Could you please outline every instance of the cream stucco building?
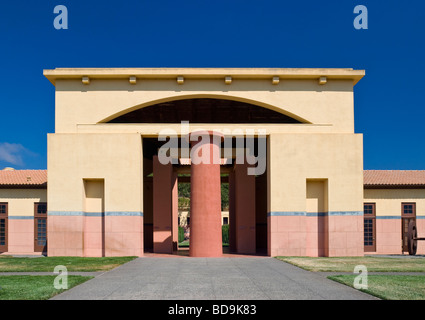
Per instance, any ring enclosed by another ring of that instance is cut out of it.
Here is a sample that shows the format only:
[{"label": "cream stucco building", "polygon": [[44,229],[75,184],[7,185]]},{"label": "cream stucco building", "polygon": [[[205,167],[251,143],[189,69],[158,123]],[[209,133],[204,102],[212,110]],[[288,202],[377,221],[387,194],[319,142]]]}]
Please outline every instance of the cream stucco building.
[{"label": "cream stucco building", "polygon": [[[380,199],[413,199],[406,194],[368,189],[364,191],[363,152],[363,135],[354,132],[354,86],[365,74],[364,70],[342,69],[213,69],[203,68],[187,69],[158,68],[154,69],[63,69],[45,70],[44,74],[56,88],[55,132],[48,135],[48,180],[47,195],[48,211],[48,256],[143,256],[145,252],[171,253],[176,249],[177,229],[177,186],[179,179],[188,179],[197,187],[192,190],[194,209],[191,213],[191,233],[196,231],[199,238],[193,246],[199,246],[196,256],[212,256],[212,251],[203,251],[201,241],[215,246],[216,215],[221,223],[221,213],[214,209],[217,199],[213,190],[220,181],[229,183],[229,199],[230,250],[236,253],[301,256],[362,256],[365,252],[364,203],[386,201]],[[201,130],[210,134],[211,150],[216,146],[220,152],[220,162],[212,172],[207,165],[195,165],[193,152],[196,144],[190,144],[190,153],[185,153],[185,140]],[[377,241],[375,252],[400,253],[400,234],[394,225],[394,240],[381,247]],[[161,164],[161,150],[175,135],[179,142],[175,153],[170,150],[167,156],[173,163]],[[419,204],[416,213],[419,217],[425,213]],[[213,137],[219,135],[223,140],[215,144]],[[423,198],[422,189],[412,198]],[[263,169],[251,174],[249,168]]]}]

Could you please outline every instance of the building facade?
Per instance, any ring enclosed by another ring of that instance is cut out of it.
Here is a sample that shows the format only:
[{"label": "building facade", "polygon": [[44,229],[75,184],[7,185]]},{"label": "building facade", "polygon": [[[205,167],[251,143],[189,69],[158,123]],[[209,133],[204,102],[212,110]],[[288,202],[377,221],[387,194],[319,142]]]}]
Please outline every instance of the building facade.
[{"label": "building facade", "polygon": [[41,254],[47,252],[47,172],[42,170],[22,170],[16,171],[11,168],[6,168],[0,171],[0,253],[25,254]]},{"label": "building facade", "polygon": [[[368,255],[379,254],[407,254],[407,225],[413,219],[417,226],[419,237],[425,233],[425,171],[381,170],[366,170],[364,174],[364,211],[363,215],[364,253]],[[15,170],[8,168],[0,171],[0,254],[27,255],[47,254],[47,170]],[[179,215],[179,224],[188,228],[187,211],[181,211]],[[417,254],[425,254],[425,247],[422,243],[418,242]],[[222,212],[222,223],[227,224],[229,220],[229,212]]]},{"label": "building facade", "polygon": [[[224,182],[229,184],[229,205],[230,251],[235,253],[295,256],[360,256],[371,250],[365,246],[367,203],[376,203],[377,209],[380,196],[367,189],[364,193],[363,150],[363,135],[354,133],[354,86],[364,75],[364,70],[338,69],[63,69],[45,70],[44,74],[55,87],[56,104],[55,133],[48,134],[48,183],[47,252],[49,256],[143,256],[145,252],[171,253],[177,249],[178,204],[177,187],[179,182],[191,183],[190,220],[190,256],[221,256],[221,209],[219,185]],[[394,244],[380,245],[376,239],[376,252],[400,252],[394,231]],[[377,240],[381,237],[381,225],[376,223]]]},{"label": "building facade", "polygon": [[[390,170],[386,171],[378,170],[367,170],[364,175],[364,222],[365,244],[365,253],[388,254],[399,254],[403,252],[408,252],[408,243],[407,239],[409,222],[413,221],[417,227],[418,237],[422,237],[425,233],[425,171],[418,171]],[[417,246],[417,254],[425,254],[425,243],[418,241]]]}]

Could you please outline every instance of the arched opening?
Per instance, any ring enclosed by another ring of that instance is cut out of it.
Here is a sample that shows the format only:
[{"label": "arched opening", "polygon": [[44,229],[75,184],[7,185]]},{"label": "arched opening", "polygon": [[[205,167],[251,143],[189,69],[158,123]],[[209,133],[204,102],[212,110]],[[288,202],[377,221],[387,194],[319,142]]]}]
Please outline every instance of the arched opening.
[{"label": "arched opening", "polygon": [[176,100],[156,104],[132,111],[108,121],[108,123],[180,123],[187,120],[191,123],[228,123],[232,124],[245,123],[272,123],[277,124],[292,123],[294,124],[302,122],[294,118],[279,112],[259,106],[243,102],[223,99],[201,98],[196,98],[192,99]]}]

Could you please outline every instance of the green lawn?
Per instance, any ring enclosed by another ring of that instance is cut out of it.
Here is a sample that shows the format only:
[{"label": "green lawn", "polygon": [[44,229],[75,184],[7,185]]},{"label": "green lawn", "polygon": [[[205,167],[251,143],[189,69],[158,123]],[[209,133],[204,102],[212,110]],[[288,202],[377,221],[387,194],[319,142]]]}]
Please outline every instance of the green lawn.
[{"label": "green lawn", "polygon": [[99,258],[77,257],[52,257],[30,258],[22,258],[6,256],[0,256],[0,272],[53,272],[55,267],[59,265],[62,265],[66,267],[68,272],[74,272],[79,271],[83,272],[104,271],[110,270],[120,265],[135,259],[137,257],[109,257]]},{"label": "green lawn", "polygon": [[[371,294],[379,298],[387,300],[425,300],[425,276],[385,275],[368,275],[368,289],[361,289],[361,291]],[[327,277],[330,279],[344,284],[353,287],[354,280],[357,275],[339,275]]]},{"label": "green lawn", "polygon": [[278,259],[302,268],[309,271],[320,272],[353,272],[355,266],[360,265],[366,266],[368,272],[425,272],[425,258],[398,258],[376,257],[371,257],[332,257],[331,258],[325,257],[321,258],[299,257],[275,257]]},{"label": "green lawn", "polygon": [[[54,280],[56,276],[0,276],[0,300],[46,300],[64,291],[63,289],[59,290],[54,288]],[[78,276],[68,276],[68,289],[69,289],[94,277]]]},{"label": "green lawn", "polygon": [[[406,257],[402,258],[374,257],[366,256],[368,257],[325,257],[321,258],[299,257],[275,257],[278,259],[302,268],[309,271],[318,272],[348,272],[353,273],[355,267],[359,265],[363,265],[367,267],[367,272],[424,272],[424,275],[372,275],[368,274],[367,278],[368,282],[368,288],[360,290],[382,299],[391,300],[425,300],[425,258],[410,258]],[[354,279],[359,275],[355,274],[343,275],[328,276],[329,279],[354,287]]]},{"label": "green lawn", "polygon": [[188,248],[189,246],[189,240],[185,240],[181,242],[177,245],[180,247],[184,248]]}]

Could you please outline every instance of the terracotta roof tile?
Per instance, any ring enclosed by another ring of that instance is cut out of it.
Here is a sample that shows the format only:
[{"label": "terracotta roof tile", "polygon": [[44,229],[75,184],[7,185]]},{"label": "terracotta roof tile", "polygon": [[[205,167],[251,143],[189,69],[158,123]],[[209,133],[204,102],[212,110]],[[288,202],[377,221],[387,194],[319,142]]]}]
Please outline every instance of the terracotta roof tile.
[{"label": "terracotta roof tile", "polygon": [[424,187],[425,185],[425,170],[364,170],[364,187],[379,186],[385,186],[389,187],[394,186],[398,186],[415,187],[413,186]]},{"label": "terracotta roof tile", "polygon": [[21,170],[5,169],[0,171],[0,186],[47,186],[47,170]]},{"label": "terracotta roof tile", "polygon": [[[409,187],[425,187],[425,170],[364,170],[364,187],[375,187],[379,186],[386,187],[404,186]],[[39,186],[37,187],[47,186],[47,170],[9,170],[0,170],[0,186]]]}]

